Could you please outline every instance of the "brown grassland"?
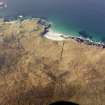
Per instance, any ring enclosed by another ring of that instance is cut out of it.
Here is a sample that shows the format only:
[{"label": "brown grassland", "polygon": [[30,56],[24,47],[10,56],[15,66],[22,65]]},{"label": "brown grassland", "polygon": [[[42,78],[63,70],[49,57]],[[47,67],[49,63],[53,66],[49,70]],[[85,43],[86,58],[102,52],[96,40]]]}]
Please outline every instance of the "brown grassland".
[{"label": "brown grassland", "polygon": [[101,48],[102,47],[91,46],[81,43],[79,43],[71,39],[59,42],[49,40],[39,35],[43,32],[43,28],[37,24],[37,21],[33,20],[28,20],[28,19],[21,22],[16,21],[13,23],[0,22],[0,105],[47,105],[52,102],[62,100],[72,101],[77,103],[81,105],[105,105],[105,49]]}]

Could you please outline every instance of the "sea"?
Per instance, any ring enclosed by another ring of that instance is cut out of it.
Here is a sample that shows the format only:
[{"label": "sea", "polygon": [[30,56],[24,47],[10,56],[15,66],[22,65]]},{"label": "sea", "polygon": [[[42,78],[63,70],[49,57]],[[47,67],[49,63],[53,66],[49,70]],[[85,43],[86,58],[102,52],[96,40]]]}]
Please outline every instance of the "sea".
[{"label": "sea", "polygon": [[7,4],[7,8],[4,8],[0,9],[0,17],[7,17],[16,18],[16,17],[21,15],[25,17],[29,17],[42,18],[47,20],[52,23],[52,30],[56,32],[62,33],[66,35],[78,36],[82,36],[86,38],[90,38],[91,40],[101,42],[105,42],[105,0],[0,0],[0,2],[2,1],[6,3]]}]

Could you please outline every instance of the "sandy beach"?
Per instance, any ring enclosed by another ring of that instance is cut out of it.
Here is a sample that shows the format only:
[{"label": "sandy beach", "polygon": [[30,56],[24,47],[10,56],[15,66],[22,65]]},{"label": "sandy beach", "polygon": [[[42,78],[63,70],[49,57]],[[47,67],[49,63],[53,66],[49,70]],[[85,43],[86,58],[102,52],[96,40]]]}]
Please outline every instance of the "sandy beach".
[{"label": "sandy beach", "polygon": [[49,32],[44,35],[45,37],[51,40],[60,41],[62,41],[66,39],[62,37],[63,34],[52,31],[54,30],[49,30]]}]

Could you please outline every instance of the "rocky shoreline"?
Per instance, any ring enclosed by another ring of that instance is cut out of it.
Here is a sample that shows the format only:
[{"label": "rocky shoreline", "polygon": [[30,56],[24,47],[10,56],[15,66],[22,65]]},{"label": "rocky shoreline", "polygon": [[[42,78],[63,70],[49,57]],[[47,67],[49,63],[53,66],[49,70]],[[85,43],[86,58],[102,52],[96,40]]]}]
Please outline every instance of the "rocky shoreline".
[{"label": "rocky shoreline", "polygon": [[[72,35],[66,35],[58,33],[55,34],[59,35],[57,34],[61,35],[58,37],[63,37],[60,39],[64,38],[65,39],[70,39],[68,38],[73,39],[76,41],[80,43],[83,43],[89,45],[100,47],[105,48],[105,43],[91,40],[91,39],[80,36],[81,37],[70,36]],[[49,32],[51,28],[51,24],[50,23],[46,26],[45,24],[45,30],[44,35],[48,32]]]},{"label": "rocky shoreline", "polygon": [[[76,41],[80,43],[84,43],[85,44],[99,47],[105,48],[105,43],[101,42],[97,42],[92,40],[91,39],[80,36],[81,37],[75,37],[75,36],[60,34],[61,33],[54,33],[57,34],[58,37],[58,35],[59,34],[59,37],[62,37],[60,38],[62,41],[62,38],[67,39],[70,39],[68,38],[73,39]],[[51,27],[51,23],[50,23],[46,20],[40,18],[38,22],[40,24],[43,26],[44,26],[44,32],[42,34],[43,36],[47,34],[51,29],[52,32]]]},{"label": "rocky shoreline", "polygon": [[[18,21],[22,21],[26,19],[32,19],[30,20],[34,19],[38,21],[36,22],[44,29],[42,33],[41,32],[41,36],[46,36],[46,34],[49,35],[46,33],[50,32],[52,24],[50,23],[52,22],[49,22],[46,20],[42,18],[31,18],[33,17],[28,18],[28,17],[19,16],[15,19],[10,17],[5,17],[0,19],[0,23],[1,21],[4,22],[9,22]],[[78,43],[82,43],[93,46],[105,48],[105,43],[101,42],[97,42],[92,40],[88,38],[82,37],[83,36],[78,37],[69,35],[66,35],[58,33],[55,32],[55,33],[53,31],[52,34],[54,33],[55,34],[61,39],[61,42],[64,38],[64,40],[68,39],[72,39],[78,42]],[[56,39],[56,41],[59,41],[59,39],[57,40],[57,38],[53,38]],[[53,36],[56,37],[55,35]]]},{"label": "rocky shoreline", "polygon": [[83,37],[77,37],[71,36],[65,37],[67,36],[62,35],[62,37],[68,39],[68,38],[73,39],[78,42],[81,43],[83,43],[89,45],[100,47],[105,48],[105,44],[102,42],[96,42],[91,40],[87,38],[87,39]]}]

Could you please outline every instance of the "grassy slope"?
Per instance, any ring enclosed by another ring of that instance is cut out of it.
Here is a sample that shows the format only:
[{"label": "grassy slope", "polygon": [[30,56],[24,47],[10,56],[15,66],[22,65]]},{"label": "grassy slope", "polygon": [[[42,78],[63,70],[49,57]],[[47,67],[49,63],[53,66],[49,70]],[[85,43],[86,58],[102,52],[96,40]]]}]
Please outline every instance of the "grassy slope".
[{"label": "grassy slope", "polygon": [[92,46],[88,46],[83,44],[78,43],[70,39],[62,42],[51,41],[42,37],[40,37],[40,33],[43,31],[39,25],[35,21],[25,20],[24,22],[11,24],[9,23],[4,23],[0,24],[0,105],[47,105],[47,104],[57,100],[68,100],[76,102],[82,105],[104,105],[105,103],[105,51],[104,49]]}]

